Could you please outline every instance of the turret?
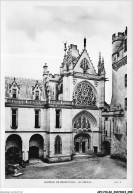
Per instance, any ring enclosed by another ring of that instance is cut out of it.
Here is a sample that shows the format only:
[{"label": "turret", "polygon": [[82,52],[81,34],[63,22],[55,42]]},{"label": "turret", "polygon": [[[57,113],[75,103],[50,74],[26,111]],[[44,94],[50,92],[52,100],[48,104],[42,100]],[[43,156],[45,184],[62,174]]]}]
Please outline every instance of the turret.
[{"label": "turret", "polygon": [[43,67],[43,76],[46,75],[48,75],[49,72],[47,71],[48,67],[46,62],[45,65]]},{"label": "turret", "polygon": [[112,37],[112,54],[113,56],[116,52],[117,54],[118,48],[119,48],[121,44],[124,39],[124,33],[120,32],[119,31],[116,37],[116,34],[113,34]]},{"label": "turret", "polygon": [[50,91],[49,78],[49,73],[48,69],[47,71],[48,67],[46,63],[45,64],[43,67],[43,77],[44,91],[44,95],[46,100],[49,101],[50,99]]}]

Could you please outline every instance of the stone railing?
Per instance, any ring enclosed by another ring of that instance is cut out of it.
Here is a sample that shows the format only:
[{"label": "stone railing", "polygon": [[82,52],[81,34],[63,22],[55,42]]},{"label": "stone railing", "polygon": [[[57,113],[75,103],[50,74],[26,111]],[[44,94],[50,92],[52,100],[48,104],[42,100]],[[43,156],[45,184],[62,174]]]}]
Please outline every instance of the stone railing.
[{"label": "stone railing", "polygon": [[58,101],[54,100],[50,100],[49,104],[56,105],[73,105],[73,102],[71,101],[64,101],[60,100]]},{"label": "stone railing", "polygon": [[19,99],[15,99],[11,98],[13,99],[9,98],[6,98],[5,101],[6,104],[10,104],[23,105],[44,105],[48,103],[45,101],[33,100]]},{"label": "stone railing", "polygon": [[127,64],[127,56],[125,56],[125,57],[121,59],[121,60],[117,62],[112,64],[112,68],[116,71],[122,66],[125,66],[123,65]]},{"label": "stone railing", "polygon": [[48,104],[51,105],[73,105],[73,102],[71,101],[62,101],[50,100],[49,102],[47,101],[33,100],[20,99],[6,98],[5,101],[6,104],[22,105],[44,105]]},{"label": "stone railing", "polygon": [[55,107],[60,106],[60,107],[63,106],[75,106],[73,107],[77,108],[75,107],[80,108],[86,107],[90,108],[97,109],[97,107],[93,105],[94,106],[78,105],[74,104],[74,102],[72,101],[67,101],[57,100],[59,101],[53,100],[48,101],[34,100],[18,99],[11,98],[7,98],[5,99],[5,103],[7,106],[14,105],[21,105],[19,106],[23,105],[40,106],[46,105],[51,106],[57,106]]}]

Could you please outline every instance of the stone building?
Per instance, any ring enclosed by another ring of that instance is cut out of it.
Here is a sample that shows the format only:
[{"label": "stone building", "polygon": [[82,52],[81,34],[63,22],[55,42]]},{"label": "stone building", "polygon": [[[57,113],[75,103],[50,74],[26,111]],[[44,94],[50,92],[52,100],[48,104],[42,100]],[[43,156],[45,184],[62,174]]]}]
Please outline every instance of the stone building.
[{"label": "stone building", "polygon": [[105,75],[104,60],[99,54],[98,73],[94,68],[93,64],[86,49],[86,39],[84,39],[84,48],[80,54],[77,46],[72,44],[67,48],[67,44],[64,44],[64,56],[63,61],[60,67],[60,74],[53,75],[49,73],[47,64],[44,65],[43,70],[43,79],[39,81],[28,79],[5,77],[5,99],[6,119],[5,123],[6,127],[5,132],[5,138],[6,156],[9,156],[14,150],[18,153],[18,157],[24,161],[29,161],[30,158],[41,158],[50,162],[55,162],[72,160],[75,155],[101,152],[102,146],[102,111],[109,108],[105,101],[105,82],[106,80]]},{"label": "stone building", "polygon": [[[118,34],[113,34],[112,37],[112,98],[110,108],[107,110],[103,111],[102,115],[103,117],[103,126],[104,132],[103,143],[103,150],[105,150],[113,156],[124,159],[126,159],[127,155],[127,27],[125,31],[126,32],[118,32]],[[104,148],[104,145],[106,145],[106,148]]]}]

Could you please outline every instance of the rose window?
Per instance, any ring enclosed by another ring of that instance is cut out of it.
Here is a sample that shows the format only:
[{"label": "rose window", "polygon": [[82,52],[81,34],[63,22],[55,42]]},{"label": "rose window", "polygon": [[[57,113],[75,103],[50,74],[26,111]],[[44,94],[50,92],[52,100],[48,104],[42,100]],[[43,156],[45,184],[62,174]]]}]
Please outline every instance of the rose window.
[{"label": "rose window", "polygon": [[96,103],[96,98],[94,92],[92,88],[89,84],[88,82],[82,82],[78,84],[74,92],[73,96],[73,100],[75,105],[95,105]]}]

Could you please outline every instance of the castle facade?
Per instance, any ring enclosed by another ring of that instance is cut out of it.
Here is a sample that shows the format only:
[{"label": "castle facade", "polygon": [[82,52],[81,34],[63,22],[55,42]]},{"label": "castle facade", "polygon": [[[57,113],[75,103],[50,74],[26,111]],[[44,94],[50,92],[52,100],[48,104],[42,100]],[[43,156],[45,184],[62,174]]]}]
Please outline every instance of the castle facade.
[{"label": "castle facade", "polygon": [[72,44],[67,47],[66,42],[64,45],[64,55],[62,63],[60,67],[60,74],[53,75],[49,73],[47,64],[44,65],[43,70],[43,79],[39,80],[5,77],[5,112],[6,116],[5,127],[5,147],[6,157],[10,156],[13,152],[18,153],[18,158],[26,162],[33,158],[39,158],[45,161],[52,162],[59,162],[72,160],[74,156],[84,154],[101,153],[107,155],[120,155],[126,159],[127,125],[127,57],[127,29],[122,33],[118,33],[118,37],[114,34],[112,37],[113,52],[112,53],[112,99],[110,107],[105,101],[105,85],[106,79],[105,74],[104,60],[99,53],[97,73],[86,49],[86,39],[84,39],[84,46],[81,54],[75,45]]},{"label": "castle facade", "polygon": [[95,70],[86,48],[86,39],[84,39],[84,48],[80,54],[77,46],[72,44],[67,48],[66,44],[64,44],[64,57],[60,69],[60,75],[53,75],[49,73],[47,64],[44,65],[43,70],[43,79],[37,81],[29,79],[14,78],[6,77],[5,82],[6,100],[5,104],[6,108],[6,154],[9,155],[12,150],[15,149],[19,156],[24,161],[29,161],[30,158],[39,158],[46,159],[50,162],[68,161],[72,159],[75,154],[85,154],[101,152],[102,136],[102,111],[105,106],[105,80],[106,82],[105,74],[104,61],[99,55],[98,70],[98,74]]}]

